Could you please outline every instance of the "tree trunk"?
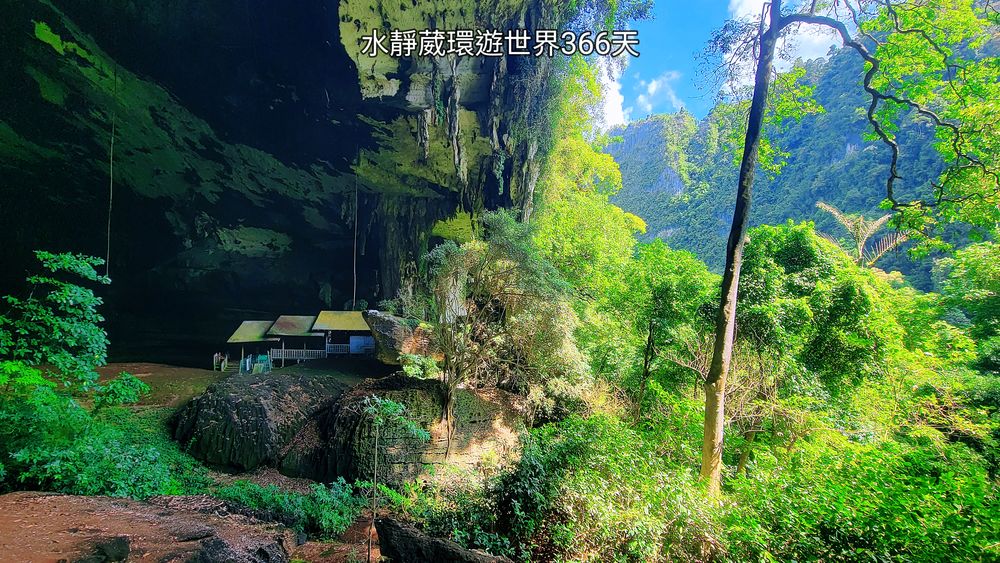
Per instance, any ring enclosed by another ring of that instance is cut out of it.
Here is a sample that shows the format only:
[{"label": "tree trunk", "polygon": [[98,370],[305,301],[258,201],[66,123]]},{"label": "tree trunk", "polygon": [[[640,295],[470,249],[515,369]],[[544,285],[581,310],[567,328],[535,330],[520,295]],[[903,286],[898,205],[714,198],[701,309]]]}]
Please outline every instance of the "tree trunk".
[{"label": "tree trunk", "polygon": [[781,26],[780,16],[781,0],[774,0],[770,9],[770,25],[760,39],[760,57],[757,64],[754,88],[739,175],[736,203],[726,253],[726,265],[722,280],[720,305],[715,332],[712,362],[705,384],[705,417],[701,475],[710,495],[716,496],[721,493],[722,452],[725,417],[724,413],[726,384],[732,358],[736,325],[736,309],[739,277],[751,203],[751,194],[772,70],[774,52]]},{"label": "tree trunk", "polygon": [[647,340],[644,352],[644,357],[643,370],[640,384],[640,388],[634,414],[634,419],[638,422],[650,373],[654,344],[654,324],[651,318],[648,327],[648,333]]},{"label": "tree trunk", "polygon": [[376,426],[375,431],[374,458],[373,480],[372,493],[372,513],[370,526],[368,532],[367,547],[368,551],[367,558],[367,562],[371,563],[373,543],[373,534],[378,506],[377,502],[378,490],[378,459],[379,437],[379,430]]},{"label": "tree trunk", "polygon": [[744,475],[748,464],[752,449],[751,445],[757,435],[757,431],[750,430],[743,435],[746,443],[739,459],[736,470],[736,475]]},{"label": "tree trunk", "polygon": [[446,422],[446,446],[445,459],[447,460],[450,456],[454,427],[454,400],[455,390],[450,385],[446,387],[446,401],[444,411],[444,418]]}]

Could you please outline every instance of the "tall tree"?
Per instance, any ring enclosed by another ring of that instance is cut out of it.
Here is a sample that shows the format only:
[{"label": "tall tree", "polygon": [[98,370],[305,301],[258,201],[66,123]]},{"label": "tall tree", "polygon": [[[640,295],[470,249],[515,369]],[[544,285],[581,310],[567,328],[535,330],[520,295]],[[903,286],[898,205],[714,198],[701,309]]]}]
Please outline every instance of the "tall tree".
[{"label": "tall tree", "polygon": [[[731,62],[751,62],[756,68],[741,160],[734,213],[726,254],[712,360],[705,384],[705,416],[701,474],[711,495],[721,492],[721,481],[726,385],[733,354],[739,276],[748,225],[754,175],[758,162],[777,46],[790,32],[807,25],[824,27],[837,33],[845,46],[856,52],[866,63],[862,86],[871,99],[865,114],[876,138],[890,149],[885,206],[902,213],[899,222],[910,230],[927,235],[937,218],[949,220],[963,219],[986,225],[999,220],[1000,148],[996,142],[998,81],[995,60],[984,65],[968,58],[968,50],[984,44],[989,35],[989,25],[998,19],[994,9],[968,0],[839,0],[831,4],[814,0],[803,3],[789,13],[782,14],[782,0],[766,3],[759,22],[729,22],[714,38],[711,47],[729,56]],[[929,120],[942,140],[938,147],[945,162],[945,170],[927,195],[906,199],[899,191],[897,181],[902,179],[897,166],[900,150],[894,134],[896,121],[906,115]],[[859,33],[855,39],[848,24]]]}]

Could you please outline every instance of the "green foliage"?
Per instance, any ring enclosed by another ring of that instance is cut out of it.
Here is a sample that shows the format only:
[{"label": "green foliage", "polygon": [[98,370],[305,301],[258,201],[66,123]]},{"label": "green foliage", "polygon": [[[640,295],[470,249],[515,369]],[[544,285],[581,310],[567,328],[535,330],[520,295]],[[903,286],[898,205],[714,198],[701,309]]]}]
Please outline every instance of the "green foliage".
[{"label": "green foliage", "polygon": [[534,245],[535,225],[518,222],[509,211],[498,211],[481,214],[481,238],[461,245],[448,241],[432,249],[424,258],[424,270],[429,273],[420,291],[432,305],[426,311],[434,329],[435,343],[443,353],[442,378],[450,397],[459,384],[500,386],[537,397],[536,405],[548,412],[566,408],[567,404],[578,400],[584,385],[585,367],[571,335],[577,321],[567,301],[567,285],[553,266]]},{"label": "green foliage", "polygon": [[971,322],[970,333],[977,340],[979,361],[983,369],[1000,371],[1000,243],[984,242],[972,245],[955,253],[954,257],[939,260],[936,265],[936,272],[942,279],[942,290],[949,304],[963,311]]},{"label": "green foliage", "polygon": [[810,223],[795,225],[790,222],[784,226],[763,226],[751,230],[741,271],[738,315],[739,335],[755,345],[764,347],[800,361],[802,366],[819,375],[826,383],[830,392],[837,392],[841,382],[856,382],[879,372],[902,330],[891,316],[881,297],[890,290],[872,273],[858,268],[838,249],[818,238]]},{"label": "green foliage", "polygon": [[399,359],[405,374],[409,376],[424,379],[433,379],[439,377],[440,371],[437,361],[430,357],[417,354],[400,354]]},{"label": "green foliage", "polygon": [[32,289],[27,299],[10,296],[4,297],[10,311],[0,316],[0,356],[21,361],[33,366],[44,366],[45,375],[67,386],[79,386],[86,389],[96,384],[97,378],[96,368],[106,362],[107,337],[100,325],[104,319],[97,311],[103,300],[93,294],[93,290],[62,279],[78,277],[88,282],[107,284],[110,280],[96,272],[95,267],[103,264],[103,260],[82,255],[58,254],[38,250],[35,254],[46,274],[33,275],[27,280]]},{"label": "green foliage", "polygon": [[121,372],[118,377],[112,380],[98,389],[93,396],[95,409],[99,409],[104,407],[135,403],[139,401],[141,397],[149,393],[150,389],[145,382],[126,372]]},{"label": "green foliage", "polygon": [[996,543],[1000,537],[1000,503],[993,483],[971,453],[962,445],[941,447],[893,442],[862,446],[830,438],[807,444],[781,467],[761,465],[757,471],[732,483],[731,499],[733,508],[726,517],[731,561],[837,560],[842,561],[966,561],[994,559],[999,555]]},{"label": "green foliage", "polygon": [[8,296],[9,311],[0,318],[0,461],[5,465],[0,485],[3,490],[28,488],[78,494],[142,497],[200,491],[206,483],[205,471],[166,437],[165,421],[160,417],[150,424],[142,415],[115,407],[137,401],[150,390],[144,382],[125,372],[110,381],[99,382],[96,368],[105,363],[107,341],[98,309],[102,302],[91,290],[67,280],[77,277],[89,282],[108,283],[108,279],[95,272],[102,260],[79,255],[40,252],[35,253],[47,274],[28,278],[32,291],[27,298]]},{"label": "green foliage", "polygon": [[342,479],[325,485],[317,483],[311,484],[309,493],[301,493],[282,489],[273,484],[264,486],[243,480],[238,480],[215,490],[212,494],[220,499],[239,504],[259,513],[264,517],[280,521],[296,530],[309,533],[321,538],[334,538],[340,535],[357,519],[365,503],[364,498],[356,495],[353,487]]},{"label": "green foliage", "polygon": [[524,452],[513,470],[488,483],[482,494],[458,494],[459,501],[423,513],[431,529],[444,530],[463,544],[522,560],[561,561],[588,558],[605,561],[695,560],[703,544],[716,542],[712,511],[696,489],[688,470],[665,464],[654,443],[646,441],[643,435],[617,418],[599,415],[586,418],[573,417],[535,430],[524,442]]},{"label": "green foliage", "polygon": [[159,412],[136,413],[106,404],[97,414],[91,414],[70,396],[57,390],[32,367],[13,362],[5,362],[2,369],[9,379],[0,396],[0,455],[7,465],[7,479],[0,484],[5,489],[27,488],[76,494],[122,496],[139,498],[167,494],[188,494],[200,492],[207,483],[205,470],[168,438],[165,419]]},{"label": "green foliage", "polygon": [[394,426],[400,428],[418,440],[425,441],[430,439],[430,433],[420,425],[405,415],[406,409],[405,405],[387,398],[370,395],[365,398],[361,405],[365,415],[371,422],[372,427],[379,430],[386,426]]}]

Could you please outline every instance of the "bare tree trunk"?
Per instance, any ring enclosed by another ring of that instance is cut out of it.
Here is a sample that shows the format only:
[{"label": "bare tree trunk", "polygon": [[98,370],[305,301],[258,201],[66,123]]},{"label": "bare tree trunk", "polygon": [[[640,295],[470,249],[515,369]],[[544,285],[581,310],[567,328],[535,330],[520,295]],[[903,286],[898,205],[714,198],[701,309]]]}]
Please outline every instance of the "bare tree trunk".
[{"label": "bare tree trunk", "polygon": [[773,63],[774,50],[781,27],[780,9],[782,0],[774,0],[770,8],[770,23],[768,29],[761,35],[759,60],[757,64],[754,88],[740,169],[735,209],[726,251],[726,265],[722,279],[720,307],[717,320],[712,361],[705,385],[705,417],[701,475],[710,495],[715,496],[721,494],[721,482],[725,397],[726,383],[732,359],[736,325],[736,309],[739,277],[748,224],[752,188]]},{"label": "bare tree trunk", "polygon": [[450,456],[452,444],[454,424],[454,400],[455,390],[448,386],[446,389],[446,401],[445,405],[444,416],[446,423],[446,446],[445,459],[447,460]]}]

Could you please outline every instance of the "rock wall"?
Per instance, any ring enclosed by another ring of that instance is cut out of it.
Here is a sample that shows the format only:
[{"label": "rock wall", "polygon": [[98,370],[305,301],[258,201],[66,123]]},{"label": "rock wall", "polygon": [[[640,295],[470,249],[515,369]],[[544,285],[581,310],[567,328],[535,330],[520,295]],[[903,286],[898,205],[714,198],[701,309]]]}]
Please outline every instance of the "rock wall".
[{"label": "rock wall", "polygon": [[0,217],[8,244],[0,248],[0,290],[16,289],[35,247],[107,255],[110,224],[110,272],[115,281],[107,295],[114,354],[129,350],[163,359],[163,349],[195,348],[222,338],[236,321],[251,315],[310,312],[320,307],[341,307],[351,296],[356,229],[359,295],[372,303],[395,292],[401,266],[415,260],[429,245],[432,225],[465,210],[517,205],[528,212],[548,120],[539,119],[547,98],[551,61],[544,58],[370,58],[360,53],[360,37],[371,29],[414,28],[558,27],[556,6],[535,0],[496,3],[477,0],[390,3],[374,0],[243,1],[146,3],[27,0],[6,6],[0,25],[0,70],[6,86],[0,90]]}]

